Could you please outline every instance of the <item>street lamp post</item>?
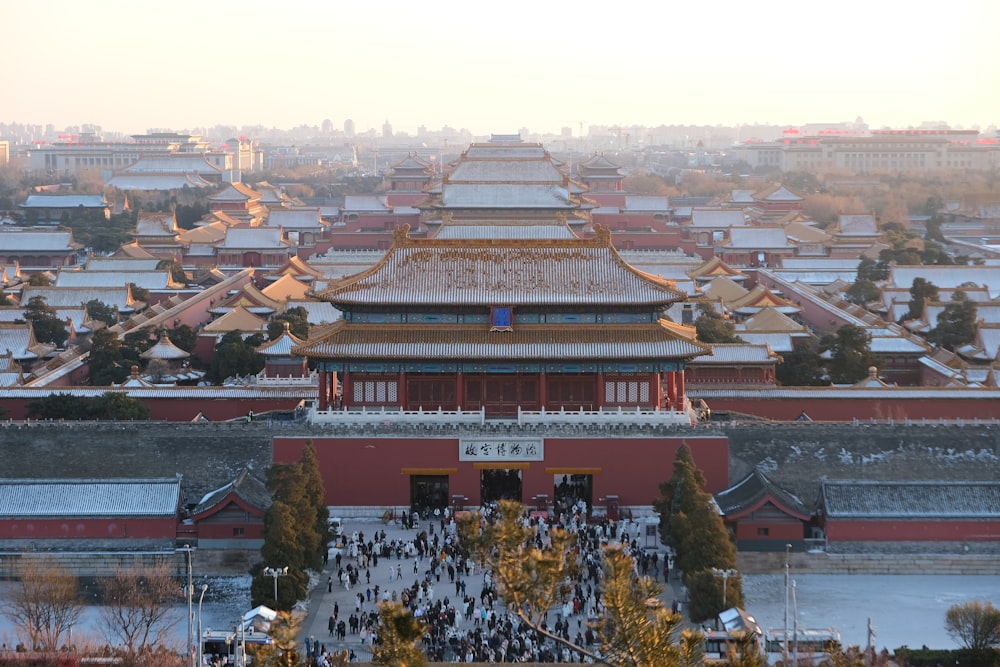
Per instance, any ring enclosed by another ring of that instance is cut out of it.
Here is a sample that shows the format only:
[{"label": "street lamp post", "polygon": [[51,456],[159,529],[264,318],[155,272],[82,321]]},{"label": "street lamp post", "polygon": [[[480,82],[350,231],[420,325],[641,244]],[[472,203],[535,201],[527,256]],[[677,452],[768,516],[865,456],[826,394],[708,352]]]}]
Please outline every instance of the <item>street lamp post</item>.
[{"label": "street lamp post", "polygon": [[727,607],[726,603],[727,597],[728,578],[731,576],[738,576],[738,571],[732,568],[724,570],[721,570],[716,568],[712,568],[713,573],[722,577],[723,582],[722,607],[724,611]]},{"label": "street lamp post", "polygon": [[278,577],[288,575],[288,567],[286,566],[283,568],[277,568],[265,567],[263,571],[263,575],[273,577],[274,581],[274,601],[278,602],[278,594],[277,583]]},{"label": "street lamp post", "polygon": [[208,584],[202,584],[201,593],[199,598],[197,628],[198,637],[197,652],[197,662],[199,667],[203,664],[203,645],[202,622],[202,604],[205,593],[208,588]]},{"label": "street lamp post", "polygon": [[187,649],[189,657],[189,661],[193,667],[198,667],[195,665],[196,655],[193,643],[193,598],[194,590],[193,583],[192,548],[189,544],[185,544],[183,548],[175,550],[179,552],[186,552],[187,556],[187,564],[188,582],[187,587],[188,615],[188,626]]},{"label": "street lamp post", "polygon": [[784,625],[783,660],[787,665],[788,654],[789,632],[789,588],[790,566],[789,560],[792,544],[786,544],[785,555],[785,602]]}]

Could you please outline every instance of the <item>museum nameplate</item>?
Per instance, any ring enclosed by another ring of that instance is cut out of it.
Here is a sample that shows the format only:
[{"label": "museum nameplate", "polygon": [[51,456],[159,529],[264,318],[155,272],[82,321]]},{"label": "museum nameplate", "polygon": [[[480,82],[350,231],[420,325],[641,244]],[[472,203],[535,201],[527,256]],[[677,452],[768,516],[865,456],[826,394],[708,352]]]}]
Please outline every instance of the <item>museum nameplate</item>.
[{"label": "museum nameplate", "polygon": [[459,461],[544,461],[544,456],[543,438],[462,438],[459,442]]}]

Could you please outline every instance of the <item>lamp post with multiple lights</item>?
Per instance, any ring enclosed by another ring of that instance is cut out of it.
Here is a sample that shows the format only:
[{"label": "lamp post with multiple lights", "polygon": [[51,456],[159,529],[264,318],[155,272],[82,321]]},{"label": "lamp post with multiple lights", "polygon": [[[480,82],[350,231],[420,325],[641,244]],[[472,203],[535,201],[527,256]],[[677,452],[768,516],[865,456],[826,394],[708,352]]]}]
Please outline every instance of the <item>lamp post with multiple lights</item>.
[{"label": "lamp post with multiple lights", "polygon": [[726,603],[727,597],[728,578],[732,576],[738,576],[739,572],[732,568],[724,570],[712,567],[712,572],[716,575],[721,576],[723,580],[722,607],[724,611],[727,607]]},{"label": "lamp post with multiple lights", "polygon": [[193,597],[194,593],[192,555],[193,549],[189,544],[185,544],[183,548],[176,549],[177,552],[185,552],[187,555],[187,565],[188,581],[187,585],[188,617],[188,626],[187,649],[189,657],[189,661],[192,667],[198,667],[195,661],[197,654],[193,642]]},{"label": "lamp post with multiple lights", "polygon": [[276,568],[266,567],[262,570],[264,575],[273,577],[274,581],[274,601],[278,602],[278,592],[277,581],[279,577],[288,575],[288,567],[286,566],[283,568]]},{"label": "lamp post with multiple lights", "polygon": [[786,544],[785,552],[786,556],[785,561],[785,602],[784,625],[783,660],[787,665],[788,653],[789,631],[789,592],[790,564],[789,560],[790,556],[791,544]]}]

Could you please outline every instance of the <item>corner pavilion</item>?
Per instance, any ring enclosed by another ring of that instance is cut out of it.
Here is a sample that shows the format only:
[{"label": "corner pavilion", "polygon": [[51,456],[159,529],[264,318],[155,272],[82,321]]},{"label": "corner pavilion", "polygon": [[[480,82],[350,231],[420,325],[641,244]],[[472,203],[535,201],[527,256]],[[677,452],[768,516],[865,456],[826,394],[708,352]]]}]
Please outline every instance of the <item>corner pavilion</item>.
[{"label": "corner pavilion", "polygon": [[[396,435],[376,439],[345,434],[315,441],[331,506],[394,505],[432,509],[512,498],[541,506],[574,498],[590,505],[603,500],[614,513],[630,477],[643,480],[651,495],[627,499],[630,504],[648,503],[658,483],[666,480],[681,437],[662,438],[662,427],[689,427],[693,419],[683,382],[686,361],[710,351],[691,332],[662,318],[663,309],[683,296],[670,282],[634,269],[620,258],[603,227],[591,238],[526,239],[410,238],[405,227],[396,233],[393,247],[374,268],[331,284],[320,296],[343,312],[345,318],[291,351],[314,362],[320,376],[318,400],[309,413],[312,422],[354,430],[354,435],[392,427]],[[725,438],[715,437],[713,443],[712,487],[727,488]],[[363,481],[401,474],[410,477],[409,493]],[[602,471],[606,482],[624,487],[617,494],[594,484]],[[613,429],[653,429],[631,438]],[[295,457],[281,454],[283,438],[276,438],[276,461]],[[642,459],[656,462],[656,470],[638,472]],[[567,432],[585,437],[573,439],[552,437]]]}]

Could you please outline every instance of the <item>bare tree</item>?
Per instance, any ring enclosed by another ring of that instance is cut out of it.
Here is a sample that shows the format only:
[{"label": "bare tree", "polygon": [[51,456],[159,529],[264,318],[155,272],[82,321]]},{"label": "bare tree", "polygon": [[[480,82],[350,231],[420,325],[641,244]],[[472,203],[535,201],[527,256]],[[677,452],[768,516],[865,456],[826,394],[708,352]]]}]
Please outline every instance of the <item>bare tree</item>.
[{"label": "bare tree", "polygon": [[27,635],[31,648],[50,651],[58,650],[64,641],[69,639],[72,627],[82,614],[84,607],[79,591],[77,578],[50,559],[24,559],[15,568],[15,574],[21,583],[2,613]]},{"label": "bare tree", "polygon": [[179,621],[172,613],[180,594],[180,590],[165,562],[152,565],[138,566],[128,569],[116,569],[114,576],[104,580],[101,585],[104,601],[101,613],[106,637],[110,643],[123,645],[126,662],[133,665],[138,656],[155,646],[164,645],[168,631]]},{"label": "bare tree", "polygon": [[948,634],[968,648],[974,650],[985,650],[1000,645],[1000,611],[989,602],[970,601],[953,605],[947,610],[945,620],[945,628]]}]

